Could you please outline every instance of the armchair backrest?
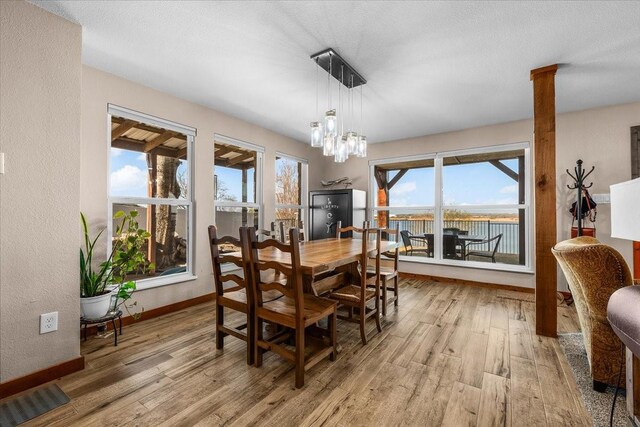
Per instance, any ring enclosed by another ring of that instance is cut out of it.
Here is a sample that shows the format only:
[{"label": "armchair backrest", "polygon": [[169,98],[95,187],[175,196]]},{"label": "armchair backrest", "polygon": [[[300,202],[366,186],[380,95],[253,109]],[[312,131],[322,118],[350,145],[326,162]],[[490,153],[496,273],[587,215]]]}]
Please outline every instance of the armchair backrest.
[{"label": "armchair backrest", "polygon": [[[633,281],[630,270],[621,254],[613,248],[600,242],[592,237],[583,236],[557,243],[552,250],[573,292],[579,294],[575,304],[584,304],[591,316],[595,316],[598,320],[606,322],[606,312],[608,300],[613,292],[622,287],[632,285]],[[579,296],[583,296],[585,302],[579,301]]]}]

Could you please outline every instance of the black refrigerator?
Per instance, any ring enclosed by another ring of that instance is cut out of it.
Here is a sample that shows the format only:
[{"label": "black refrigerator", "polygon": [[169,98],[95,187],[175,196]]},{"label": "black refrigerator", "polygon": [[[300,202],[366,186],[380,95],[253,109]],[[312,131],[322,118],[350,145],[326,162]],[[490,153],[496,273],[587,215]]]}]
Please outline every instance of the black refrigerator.
[{"label": "black refrigerator", "polygon": [[[336,222],[341,221],[342,227],[351,226],[361,227],[366,216],[366,191],[351,189],[338,189],[336,190],[322,190],[310,191],[309,195],[310,211],[310,240],[316,240],[335,237],[336,229]],[[342,237],[351,237],[351,233],[345,233]]]}]

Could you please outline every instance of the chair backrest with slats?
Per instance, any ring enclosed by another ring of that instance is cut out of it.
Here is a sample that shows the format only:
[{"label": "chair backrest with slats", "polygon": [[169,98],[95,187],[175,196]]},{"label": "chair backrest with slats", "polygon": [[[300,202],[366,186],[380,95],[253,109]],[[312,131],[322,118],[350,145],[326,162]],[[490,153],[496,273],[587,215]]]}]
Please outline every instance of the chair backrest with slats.
[{"label": "chair backrest with slats", "polygon": [[[284,221],[279,222],[279,231],[280,229],[279,236],[280,236],[279,240],[283,243],[289,242],[288,237],[289,239],[288,232],[288,228],[286,232],[285,229]],[[304,226],[303,221],[298,221],[297,226],[299,233],[299,241],[301,242],[305,241],[304,234]]]},{"label": "chair backrest with slats", "polygon": [[[302,318],[304,311],[303,285],[300,265],[299,234],[298,230],[294,228],[289,230],[289,243],[285,244],[274,239],[269,239],[259,243],[255,237],[255,233],[251,227],[247,232],[250,269],[250,279],[253,297],[257,307],[261,307],[263,303],[262,292],[274,290],[295,301],[296,311],[296,317]],[[287,255],[290,262],[286,264],[261,257],[261,253],[267,253],[272,251],[277,251]],[[276,277],[286,276],[286,280],[280,281],[264,282],[262,277],[275,277],[269,274],[263,275],[259,274],[265,271],[276,271]]]},{"label": "chair backrest with slats", "polygon": [[[246,280],[248,268],[248,254],[246,246],[246,227],[240,227],[240,239],[230,236],[224,236],[218,237],[216,226],[210,225],[208,229],[211,257],[216,291],[217,295],[222,295],[226,292],[234,291],[247,288],[248,281]],[[243,270],[244,278],[234,273],[222,274],[222,264],[232,264]],[[232,252],[236,252],[239,250],[243,253],[241,258],[225,255],[225,253]],[[227,282],[234,282],[236,286],[225,289],[223,284]],[[227,250],[220,248],[224,245],[228,246]]]},{"label": "chair backrest with slats", "polygon": [[[339,239],[341,238],[343,233],[353,232],[354,233],[360,234],[360,236],[363,236],[364,231],[366,230],[366,223],[365,221],[363,224],[365,227],[361,228],[360,228],[353,226],[342,227],[342,223],[341,221],[337,221],[336,226],[336,232],[335,236],[338,240]],[[355,234],[354,237],[356,237]]]},{"label": "chair backrest with slats", "polygon": [[385,258],[392,259],[394,268],[396,270],[398,269],[399,251],[399,240],[400,236],[399,225],[398,223],[395,228],[384,228],[380,229],[381,235],[382,240],[392,241],[396,243],[395,249],[386,252],[382,254]]},{"label": "chair backrest with slats", "polygon": [[[367,287],[367,268],[370,259],[374,260],[374,268],[376,280],[379,280],[380,269],[381,265],[381,229],[373,228],[369,228],[367,229],[362,229],[362,250],[360,259],[361,271],[361,301],[365,301],[365,295]],[[375,243],[375,252],[371,255],[370,248],[370,244],[373,236]],[[379,282],[375,285],[378,286]]]}]

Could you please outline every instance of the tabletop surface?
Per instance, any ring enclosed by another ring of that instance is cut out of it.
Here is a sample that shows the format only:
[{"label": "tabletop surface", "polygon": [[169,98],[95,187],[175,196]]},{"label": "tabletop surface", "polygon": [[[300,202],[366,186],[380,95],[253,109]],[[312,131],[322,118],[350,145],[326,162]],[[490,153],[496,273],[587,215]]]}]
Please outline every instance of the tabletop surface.
[{"label": "tabletop surface", "polygon": [[[319,240],[301,242],[300,247],[301,269],[304,274],[315,275],[358,260],[361,255],[362,247],[362,240],[350,238],[331,238]],[[290,264],[290,255],[274,248],[260,249],[260,259],[264,261],[276,261],[286,264]],[[396,242],[383,240],[381,243],[381,252],[385,252],[393,249],[398,245]],[[373,252],[376,248],[376,244],[375,240],[369,240],[367,246],[368,251]],[[241,256],[241,252],[234,252],[231,256]]]}]

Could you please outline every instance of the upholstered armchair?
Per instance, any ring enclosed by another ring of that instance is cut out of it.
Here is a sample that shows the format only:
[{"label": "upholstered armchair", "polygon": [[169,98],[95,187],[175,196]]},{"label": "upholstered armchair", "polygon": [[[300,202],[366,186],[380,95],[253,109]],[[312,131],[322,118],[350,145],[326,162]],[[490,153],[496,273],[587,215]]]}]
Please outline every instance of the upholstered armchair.
[{"label": "upholstered armchair", "polygon": [[629,268],[620,253],[611,247],[601,243],[595,238],[583,236],[557,243],[552,251],[562,269],[571,289],[577,310],[590,367],[594,390],[603,391],[607,384],[616,386],[621,361],[622,344],[612,329],[607,319],[607,306],[610,296],[619,288],[632,285],[633,281]]}]

